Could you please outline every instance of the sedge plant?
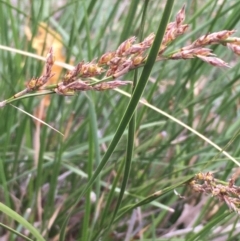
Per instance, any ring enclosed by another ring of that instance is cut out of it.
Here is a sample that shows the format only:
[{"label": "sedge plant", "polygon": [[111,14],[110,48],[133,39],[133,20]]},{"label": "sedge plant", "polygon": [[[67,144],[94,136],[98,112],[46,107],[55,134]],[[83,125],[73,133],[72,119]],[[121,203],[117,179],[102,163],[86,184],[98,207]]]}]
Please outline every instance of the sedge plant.
[{"label": "sedge plant", "polygon": [[[191,206],[195,213],[201,213],[191,224],[191,232],[179,234],[191,240],[217,234],[209,231],[216,224],[222,227],[224,222],[233,230],[237,223],[231,226],[234,216],[225,211],[224,206],[214,203],[211,198],[202,212],[194,205],[184,206],[185,198],[193,202],[199,199],[198,192],[216,197],[231,210],[239,214],[239,188],[237,184],[236,171],[232,165],[240,165],[235,157],[237,152],[232,156],[222,146],[234,136],[231,142],[239,137],[235,127],[231,128],[225,140],[220,140],[215,144],[195,130],[196,123],[200,123],[202,127],[199,131],[207,135],[207,130],[215,131],[214,122],[210,117],[211,104],[197,106],[201,101],[193,94],[198,90],[191,81],[187,87],[188,79],[205,63],[219,69],[228,69],[232,66],[217,56],[218,46],[232,51],[236,56],[240,54],[240,38],[234,36],[236,29],[228,27],[218,31],[208,31],[177,47],[175,43],[191,31],[189,24],[185,24],[186,12],[185,5],[178,11],[173,22],[168,22],[174,1],[170,0],[166,3],[158,29],[145,35],[140,42],[135,36],[121,40],[126,34],[128,27],[123,28],[120,45],[113,50],[107,50],[96,58],[92,58],[88,16],[94,9],[96,2],[92,1],[88,6],[83,6],[85,18],[77,24],[79,32],[85,25],[88,34],[87,43],[90,62],[80,61],[75,66],[59,64],[54,56],[54,46],[49,49],[45,61],[45,65],[42,73],[26,82],[26,87],[0,102],[0,106],[3,116],[11,116],[13,110],[9,110],[13,102],[17,104],[21,103],[27,108],[24,112],[43,124],[40,128],[39,138],[40,146],[37,155],[37,160],[32,167],[29,160],[33,159],[34,149],[30,151],[31,135],[24,135],[24,130],[34,130],[35,122],[22,125],[22,129],[17,132],[18,147],[13,147],[13,155],[7,144],[3,146],[0,170],[4,193],[0,209],[7,216],[0,226],[9,231],[10,240],[14,240],[16,234],[24,240],[68,240],[119,240],[150,239],[155,240],[159,237],[169,238],[179,235],[177,226],[181,224],[180,219],[187,226],[187,218],[181,218],[181,209],[191,215]],[[151,87],[150,73],[159,70],[153,69],[153,65],[158,66],[158,62],[167,67],[171,60],[178,60],[185,64],[187,59],[193,63],[192,70],[176,79],[176,88],[172,88],[169,94],[166,86],[175,84],[168,83],[164,86],[165,96],[156,79]],[[193,133],[216,148],[233,162],[226,167],[222,180],[215,178],[213,172],[222,168],[217,166],[219,156],[201,143],[197,143],[198,149],[194,149],[192,143],[196,143]],[[46,115],[42,120],[29,114],[37,97],[51,94],[52,100]],[[67,67],[68,71],[61,76],[58,83],[47,85],[55,73],[52,69],[55,63]],[[12,133],[19,127],[14,125],[15,120],[9,117],[9,121],[5,126],[8,131],[1,137],[6,143],[10,143]],[[27,202],[29,209],[22,207],[17,210],[14,197],[18,197],[19,193],[10,194],[17,182],[21,182],[20,202]],[[164,97],[157,100],[170,110],[165,112],[148,103],[156,98],[154,94],[157,88]],[[147,111],[148,107],[180,125],[180,129],[171,126],[165,118],[159,121]],[[112,96],[114,90],[132,97],[128,105]],[[173,117],[177,113],[179,120],[181,107],[189,114],[185,124]],[[125,79],[138,69],[143,71],[138,81]],[[73,101],[69,112],[65,112],[64,103],[77,96],[78,101]],[[174,99],[167,98],[168,94],[180,99],[185,95],[176,112]],[[129,19],[136,13],[136,2],[132,1],[129,11]],[[194,104],[204,112],[202,117],[194,117]],[[219,113],[228,109],[228,96],[221,102],[227,106],[223,109],[216,104]],[[53,127],[54,123],[48,123],[54,112],[59,123]],[[125,159],[125,142],[132,146],[127,153],[129,164]],[[222,98],[220,92],[214,92],[212,103]],[[24,168],[11,161],[8,154],[23,163]],[[197,155],[201,156],[204,161],[200,169],[196,163]],[[212,219],[205,228],[200,225],[203,218]],[[128,134],[125,130],[132,119],[135,123]],[[195,13],[199,14],[210,6],[210,1]],[[64,135],[64,137],[49,132],[48,126]],[[139,102],[142,106],[139,113],[132,118]],[[106,109],[106,103],[117,111],[112,114]],[[102,128],[98,127],[98,116],[104,119]],[[83,119],[77,120],[76,113],[85,113]],[[148,128],[155,128],[162,131],[150,133]],[[130,95],[117,87],[129,88]],[[146,99],[141,99],[144,89],[148,93]],[[110,12],[109,19],[116,13],[117,7]],[[213,214],[207,215],[208,209],[215,207]],[[201,231],[197,234],[193,227],[200,227]],[[228,233],[228,239],[235,235],[233,231]],[[224,182],[229,175],[233,175],[229,182]],[[11,175],[5,174],[7,169],[12,169]],[[75,39],[73,30],[69,42]],[[179,78],[185,78],[186,84],[181,83]],[[14,223],[10,220],[15,220],[19,224],[16,229]],[[191,140],[184,145],[181,141],[187,139]],[[156,168],[159,159],[165,160]],[[211,162],[212,171],[208,171],[210,158]],[[54,107],[54,98],[58,100],[58,105]],[[221,16],[223,5],[218,10]],[[191,96],[185,93],[190,88]],[[23,210],[26,212],[23,216],[19,215]],[[157,227],[165,227],[160,232]],[[191,24],[196,25],[194,17]],[[99,100],[99,107],[94,106]],[[76,24],[73,20],[72,30]],[[149,121],[142,124],[143,119]],[[87,109],[83,102],[88,103]],[[166,136],[171,132],[171,138]],[[6,46],[1,49],[9,50]],[[99,32],[100,39],[103,32]],[[146,217],[147,223],[142,221]],[[26,152],[25,158],[22,149]],[[205,102],[204,95],[201,100]],[[234,6],[229,6],[230,11]],[[25,234],[20,234],[23,229]]]}]

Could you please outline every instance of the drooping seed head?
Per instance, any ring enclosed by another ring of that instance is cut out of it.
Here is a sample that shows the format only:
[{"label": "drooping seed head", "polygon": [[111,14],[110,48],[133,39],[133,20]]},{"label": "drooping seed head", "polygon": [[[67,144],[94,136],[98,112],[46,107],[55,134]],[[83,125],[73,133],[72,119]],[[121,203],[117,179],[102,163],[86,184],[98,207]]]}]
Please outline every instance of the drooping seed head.
[{"label": "drooping seed head", "polygon": [[213,50],[206,48],[202,48],[190,49],[186,49],[186,51],[183,47],[183,49],[180,49],[182,50],[174,54],[169,58],[174,59],[188,59],[193,58],[197,55],[206,56],[215,55],[210,52]]},{"label": "drooping seed head", "polygon": [[215,57],[208,57],[199,55],[195,55],[199,58],[205,62],[206,62],[214,66],[221,67],[229,67],[229,68],[231,67],[227,64],[229,63],[224,62],[222,59]]},{"label": "drooping seed head", "polygon": [[202,36],[199,38],[194,42],[193,42],[192,46],[197,47],[212,44],[217,44],[226,39],[231,35],[237,31],[234,30],[225,30],[217,32],[211,34],[207,34]]}]

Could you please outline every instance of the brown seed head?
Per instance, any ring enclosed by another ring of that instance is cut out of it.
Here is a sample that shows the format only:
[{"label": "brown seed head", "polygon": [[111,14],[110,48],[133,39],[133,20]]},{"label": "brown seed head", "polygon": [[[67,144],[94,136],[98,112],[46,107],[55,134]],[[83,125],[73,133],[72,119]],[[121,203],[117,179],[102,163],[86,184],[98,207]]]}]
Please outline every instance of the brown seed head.
[{"label": "brown seed head", "polygon": [[98,63],[100,65],[109,65],[109,62],[114,58],[115,54],[115,52],[108,52],[104,54],[99,58]]},{"label": "brown seed head", "polygon": [[194,42],[193,42],[192,46],[197,47],[212,44],[217,44],[226,39],[231,35],[237,31],[233,30],[224,30],[222,31],[216,32],[211,34],[207,34],[199,38]]},{"label": "brown seed head", "polygon": [[28,89],[32,90],[36,89],[36,86],[39,78],[33,78],[28,82],[27,87]]},{"label": "brown seed head", "polygon": [[184,22],[185,18],[185,5],[183,5],[183,6],[179,12],[178,12],[176,16],[176,20],[174,21],[176,21],[176,25],[178,26],[182,24]]},{"label": "brown seed head", "polygon": [[126,59],[122,58],[116,56],[110,60],[110,65],[115,65],[115,66],[120,64],[120,63],[124,62],[124,60]]},{"label": "brown seed head", "polygon": [[83,64],[81,69],[80,76],[84,78],[91,77],[93,77],[99,75],[105,71],[104,69],[98,66],[98,64],[93,64],[95,63],[89,62],[91,63]]},{"label": "brown seed head", "polygon": [[53,48],[51,47],[48,54],[47,53],[46,62],[47,64],[52,66],[54,63],[54,61]]},{"label": "brown seed head", "polygon": [[128,39],[121,44],[118,48],[116,52],[117,55],[120,56],[125,56],[127,51],[132,45],[136,40],[136,37],[132,37]]},{"label": "brown seed head", "polygon": [[63,95],[74,95],[76,91],[81,91],[92,90],[92,87],[87,84],[84,82],[80,80],[79,81],[75,81],[70,83],[67,85],[59,84],[57,88],[56,87],[54,91],[58,94]]},{"label": "brown seed head", "polygon": [[232,50],[235,54],[240,55],[240,45],[233,44],[227,43],[227,47]]},{"label": "brown seed head", "polygon": [[199,55],[195,55],[199,58],[205,62],[206,62],[214,66],[221,67],[229,67],[230,69],[230,66],[225,62],[221,59],[216,57],[208,57]]},{"label": "brown seed head", "polygon": [[139,44],[135,44],[130,47],[126,52],[126,55],[135,54],[139,54],[141,53],[149,47],[143,46],[140,42]]},{"label": "brown seed head", "polygon": [[137,66],[143,63],[145,59],[146,58],[141,55],[137,55],[135,56],[134,56],[131,58],[132,62],[133,65],[136,66]]},{"label": "brown seed head", "polygon": [[69,71],[64,75],[63,80],[63,84],[66,85],[70,83],[75,81],[77,76],[81,73],[81,71],[82,67],[84,63],[83,61],[79,63],[78,63],[73,70]]},{"label": "brown seed head", "polygon": [[171,56],[171,59],[188,59],[193,58],[197,55],[206,56],[210,56],[211,54],[211,56],[215,55],[211,53],[211,49],[205,48],[188,49],[190,50],[186,49],[185,51],[184,47],[182,50],[176,53]]},{"label": "brown seed head", "polygon": [[189,25],[187,24],[186,24],[179,26],[176,30],[175,36],[176,35],[177,36],[184,34],[188,29]]},{"label": "brown seed head", "polygon": [[150,35],[145,38],[141,44],[146,47],[148,48],[152,46],[150,45],[152,45],[155,38],[155,34],[153,33],[150,34]]},{"label": "brown seed head", "polygon": [[132,83],[131,81],[122,81],[116,80],[114,81],[104,82],[93,86],[94,90],[100,91],[104,91],[105,90],[117,88],[117,87],[129,84],[133,84]]}]

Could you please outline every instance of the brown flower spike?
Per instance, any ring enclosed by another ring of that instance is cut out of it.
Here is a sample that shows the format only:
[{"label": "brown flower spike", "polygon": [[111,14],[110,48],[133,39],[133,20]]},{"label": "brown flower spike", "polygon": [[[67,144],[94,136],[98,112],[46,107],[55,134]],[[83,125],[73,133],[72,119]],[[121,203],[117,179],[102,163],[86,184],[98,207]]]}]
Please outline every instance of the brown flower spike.
[{"label": "brown flower spike", "polygon": [[195,175],[195,176],[189,183],[190,186],[194,191],[207,194],[211,194],[212,196],[217,197],[220,201],[224,201],[226,203],[230,210],[232,210],[239,214],[240,214],[240,187],[234,185],[235,180],[232,177],[229,181],[229,182],[224,185],[222,181],[215,179],[212,173],[208,172],[209,173],[199,173]]},{"label": "brown flower spike", "polygon": [[[132,70],[143,66],[148,56],[147,52],[152,45],[156,35],[152,33],[141,42],[137,43],[135,36],[129,38],[118,46],[117,50],[105,53],[96,61],[94,60],[90,62],[86,63],[82,61],[77,64],[73,70],[67,72],[63,77],[61,82],[52,87],[43,87],[53,75],[51,72],[54,61],[53,52],[52,48],[50,49],[46,59],[45,70],[42,76],[36,78],[32,78],[28,83],[26,89],[16,94],[7,100],[0,102],[0,106],[1,108],[15,99],[24,95],[32,91],[36,91],[46,89],[51,90],[60,95],[73,95],[75,92],[91,90],[96,91],[101,91],[111,89],[128,84],[130,83],[126,81],[116,80],[111,81],[109,80],[118,78]],[[177,50],[169,54],[164,54],[169,45],[178,37],[186,32],[188,28],[188,24],[184,24],[185,16],[185,6],[183,6],[177,14],[174,21],[168,24],[158,54],[156,61],[160,61],[170,59],[176,60],[197,58],[211,65],[219,67],[230,67],[227,63],[213,54],[211,49],[205,47],[208,45],[219,44],[227,47],[235,53],[240,55],[240,38],[230,36],[236,32],[235,30],[223,30],[218,32],[206,34],[198,38],[192,43]],[[105,77],[101,80],[99,84],[95,83],[92,79],[103,75],[105,72]]]}]

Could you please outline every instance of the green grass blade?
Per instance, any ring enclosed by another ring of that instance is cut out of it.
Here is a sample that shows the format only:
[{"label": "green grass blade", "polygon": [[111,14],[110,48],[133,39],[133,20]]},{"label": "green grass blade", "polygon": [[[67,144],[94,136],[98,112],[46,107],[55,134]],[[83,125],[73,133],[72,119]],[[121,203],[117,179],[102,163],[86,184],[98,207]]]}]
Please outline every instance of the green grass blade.
[{"label": "green grass blade", "polygon": [[[117,214],[121,204],[128,181],[129,177],[131,171],[132,159],[134,152],[134,143],[136,136],[135,128],[136,126],[136,110],[129,123],[128,132],[127,142],[126,155],[124,174],[121,186],[121,190],[118,199],[114,212],[112,216],[112,219],[110,223],[114,223],[113,222]],[[146,14],[147,8],[149,1],[145,1],[145,3],[143,7],[143,12],[141,24],[139,38],[141,42],[142,38],[144,30],[144,21]],[[135,70],[134,77],[133,86],[137,86],[138,81],[138,72],[139,71]],[[133,93],[135,88],[136,87],[133,87]]]},{"label": "green grass blade", "polygon": [[89,181],[82,194],[83,194],[88,190],[107,162],[109,158],[113,152],[120,139],[134,112],[137,106],[139,100],[143,92],[146,85],[153,66],[158,53],[159,47],[161,43],[164,33],[165,28],[166,28],[173,4],[173,0],[167,2],[156,36],[156,37],[150,52],[149,57],[143,70],[143,72],[135,89],[131,99],[127,108],[114,136],[112,141],[109,146],[107,151],[102,159],[100,164],[96,170],[92,177]]},{"label": "green grass blade", "polygon": [[0,211],[4,213],[8,216],[10,217],[19,223],[27,229],[37,240],[41,241],[45,241],[45,240],[41,235],[38,230],[27,221],[21,216],[17,213],[2,203],[0,203]]},{"label": "green grass blade", "polygon": [[[143,92],[146,85],[153,66],[158,53],[159,47],[163,38],[164,34],[171,12],[174,1],[173,0],[169,0],[166,4],[163,14],[156,36],[155,40],[152,47],[148,58],[142,74],[140,78],[135,90],[123,117],[120,123],[114,136],[112,141],[109,146],[99,165],[96,170],[79,197],[79,200],[91,186],[98,176],[112,154],[120,139],[126,127],[131,119],[134,112],[137,106],[139,100]],[[77,200],[76,204],[79,201]]]}]

